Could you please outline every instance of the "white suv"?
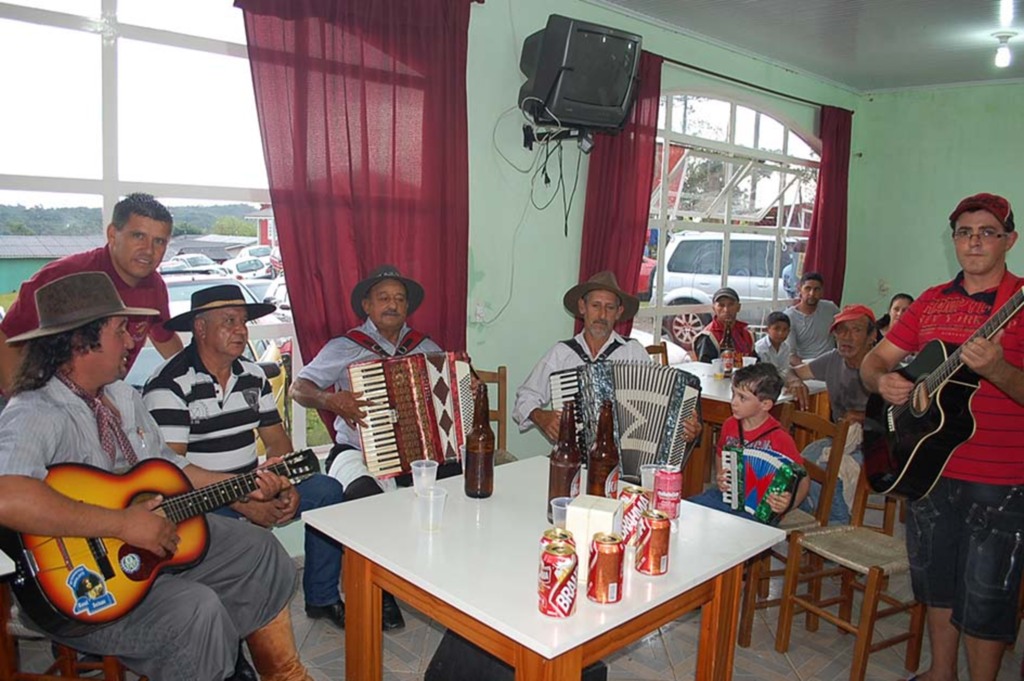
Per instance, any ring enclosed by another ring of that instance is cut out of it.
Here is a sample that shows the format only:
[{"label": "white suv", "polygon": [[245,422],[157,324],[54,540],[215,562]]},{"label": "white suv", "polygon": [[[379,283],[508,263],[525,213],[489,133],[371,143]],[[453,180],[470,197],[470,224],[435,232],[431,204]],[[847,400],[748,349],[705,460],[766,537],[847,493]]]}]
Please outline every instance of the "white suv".
[{"label": "white suv", "polygon": [[[691,348],[694,337],[711,321],[711,296],[722,286],[723,234],[686,231],[670,235],[666,249],[663,272],[665,290],[660,299],[664,305],[681,305],[685,304],[706,306],[707,311],[692,311],[665,317],[663,323],[664,332],[672,340],[687,349]],[[729,260],[725,285],[735,289],[744,305],[739,315],[742,321],[759,324],[772,308],[773,294],[776,308],[783,309],[791,303],[781,278],[773,287],[773,274],[775,251],[775,237],[758,234],[733,233],[730,237]],[[780,272],[792,262],[793,250],[791,243],[786,245],[781,255]],[[767,302],[769,305],[748,305],[753,302]],[[657,280],[652,276],[652,289],[656,288]],[[658,293],[655,289],[651,298],[657,300]]]}]

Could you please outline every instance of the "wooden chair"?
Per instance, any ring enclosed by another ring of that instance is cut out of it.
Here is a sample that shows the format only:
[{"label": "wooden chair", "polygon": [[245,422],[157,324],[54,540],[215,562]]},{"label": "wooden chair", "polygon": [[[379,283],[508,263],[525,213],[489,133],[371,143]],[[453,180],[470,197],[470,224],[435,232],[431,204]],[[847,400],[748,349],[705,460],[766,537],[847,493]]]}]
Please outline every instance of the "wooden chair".
[{"label": "wooden chair", "polygon": [[[862,526],[869,489],[863,470],[858,481],[853,512],[853,525],[831,526],[805,532],[795,532],[790,535],[784,587],[775,648],[782,653],[788,649],[793,617],[800,610],[807,612],[807,630],[816,630],[819,617],[856,636],[850,679],[856,681],[864,680],[869,653],[907,641],[905,668],[912,673],[919,667],[926,608],[914,600],[902,601],[887,593],[889,577],[909,571],[909,562],[904,541]],[[879,619],[909,611],[910,619],[908,630],[887,639],[874,641],[874,625]],[[835,563],[838,568],[809,572],[800,572],[805,553]],[[821,579],[836,574],[841,576],[840,596],[823,599],[820,594]],[[853,621],[853,591],[862,591],[863,597],[858,621]],[[809,583],[808,592],[797,594],[799,582]],[[838,605],[837,613],[830,610]]]},{"label": "wooden chair", "polygon": [[[780,421],[786,429],[804,431],[814,440],[830,437],[833,441],[831,450],[838,453],[830,456],[825,469],[810,461],[804,464],[810,479],[819,483],[822,487],[817,507],[812,515],[796,507],[785,514],[778,527],[789,534],[793,532],[818,528],[828,524],[833,498],[836,490],[839,471],[849,426],[848,421],[835,424],[815,414],[796,410],[793,404],[789,403],[784,407]],[[771,562],[773,558],[785,564],[786,557],[772,549],[750,560],[742,598],[738,642],[741,647],[750,647],[754,617],[757,610],[775,606],[782,601],[778,598],[768,598],[770,578],[784,575],[784,568],[771,569]]]},{"label": "wooden chair", "polygon": [[[94,662],[82,661],[77,651],[67,646],[55,644],[56,659],[45,672],[35,673],[20,671],[20,660],[17,640],[34,638],[41,639],[45,637],[24,627],[13,615],[13,601],[8,584],[0,584],[0,681],[66,681],[70,679],[102,679],[106,681],[125,681],[126,670],[116,657],[106,656]],[[94,672],[102,672],[98,677]]]},{"label": "wooden chair", "polygon": [[491,404],[496,404],[496,408],[490,409],[489,415],[490,421],[497,421],[497,439],[496,446],[498,450],[506,451],[507,435],[507,369],[506,365],[500,365],[496,371],[476,370],[479,380],[487,384],[496,384],[497,400]]},{"label": "wooden chair", "polygon": [[666,341],[661,341],[660,343],[652,345],[646,346],[647,353],[658,360],[658,362],[663,366],[669,366],[669,360]]}]

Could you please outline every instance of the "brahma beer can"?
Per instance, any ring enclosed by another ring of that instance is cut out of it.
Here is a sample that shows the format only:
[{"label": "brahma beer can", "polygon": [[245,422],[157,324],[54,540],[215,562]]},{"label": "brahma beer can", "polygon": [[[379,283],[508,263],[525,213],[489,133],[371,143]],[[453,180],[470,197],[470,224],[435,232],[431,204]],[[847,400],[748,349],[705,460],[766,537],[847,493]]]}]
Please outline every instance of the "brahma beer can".
[{"label": "brahma beer can", "polygon": [[655,471],[654,494],[654,508],[667,514],[670,519],[678,518],[682,486],[682,474],[679,469],[671,466],[662,466]]},{"label": "brahma beer can", "polygon": [[589,600],[605,604],[618,602],[622,599],[625,544],[620,535],[607,533],[595,533],[590,546],[589,569],[587,587],[587,596]]},{"label": "brahma beer can", "polygon": [[565,542],[552,542],[545,547],[541,555],[538,583],[539,611],[545,615],[558,618],[565,618],[574,614],[576,605],[577,579],[577,556],[574,548]]},{"label": "brahma beer can", "polygon": [[667,514],[658,510],[649,509],[642,514],[636,536],[636,546],[635,565],[638,572],[653,576],[665,574],[668,570],[670,533],[670,520]]},{"label": "brahma beer can", "polygon": [[571,532],[563,528],[552,527],[544,532],[540,540],[540,548],[542,552],[546,546],[554,542],[564,542],[572,546],[574,550],[576,546],[574,538]]},{"label": "brahma beer can", "polygon": [[623,505],[622,526],[622,536],[624,544],[629,545],[633,543],[640,517],[644,511],[649,508],[649,500],[644,489],[636,486],[628,486],[622,489],[619,498]]}]

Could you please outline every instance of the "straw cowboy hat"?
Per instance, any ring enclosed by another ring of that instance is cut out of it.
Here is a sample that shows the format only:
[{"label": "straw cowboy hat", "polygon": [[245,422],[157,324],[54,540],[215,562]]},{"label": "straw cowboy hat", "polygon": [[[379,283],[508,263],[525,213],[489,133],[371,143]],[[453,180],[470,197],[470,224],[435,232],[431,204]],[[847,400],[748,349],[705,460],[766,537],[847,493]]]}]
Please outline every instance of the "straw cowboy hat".
[{"label": "straw cowboy hat", "polygon": [[108,275],[102,272],[82,272],[67,275],[41,286],[35,293],[35,303],[38,314],[39,324],[37,328],[8,339],[7,343],[12,344],[62,333],[76,329],[96,320],[116,316],[155,316],[159,314],[156,309],[126,307]]},{"label": "straw cowboy hat", "polygon": [[640,303],[638,298],[627,293],[619,287],[615,275],[610,271],[603,271],[593,275],[584,283],[578,284],[567,291],[563,299],[563,306],[575,317],[581,317],[578,308],[578,301],[589,292],[596,290],[610,291],[618,297],[624,309],[623,313],[619,321],[625,321],[630,319],[637,313]]},{"label": "straw cowboy hat", "polygon": [[424,298],[424,289],[418,282],[402,276],[397,268],[393,265],[385,264],[376,268],[367,277],[356,284],[351,293],[351,305],[353,310],[359,318],[365,320],[368,316],[362,307],[362,301],[366,298],[373,286],[385,280],[392,279],[400,282],[405,286],[407,301],[407,315],[411,315],[420,305]]},{"label": "straw cowboy hat", "polygon": [[201,313],[220,308],[229,307],[245,307],[249,321],[265,316],[276,310],[276,306],[268,303],[249,303],[243,296],[241,288],[234,284],[224,284],[210,287],[196,291],[191,295],[191,309],[170,319],[164,324],[165,328],[175,331],[191,331],[194,318]]}]

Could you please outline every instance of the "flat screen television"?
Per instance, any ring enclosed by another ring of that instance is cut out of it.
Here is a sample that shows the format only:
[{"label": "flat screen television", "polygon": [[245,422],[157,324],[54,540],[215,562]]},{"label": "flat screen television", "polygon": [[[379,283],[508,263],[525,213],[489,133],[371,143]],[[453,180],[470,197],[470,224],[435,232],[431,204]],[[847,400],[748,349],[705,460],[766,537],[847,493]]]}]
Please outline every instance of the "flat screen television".
[{"label": "flat screen television", "polygon": [[635,82],[641,50],[641,37],[616,29],[558,15],[550,15],[545,29],[528,36],[524,42],[520,63],[521,72],[528,78],[519,91],[519,106],[538,125],[572,127],[599,130],[618,130],[625,124],[635,97]]}]

